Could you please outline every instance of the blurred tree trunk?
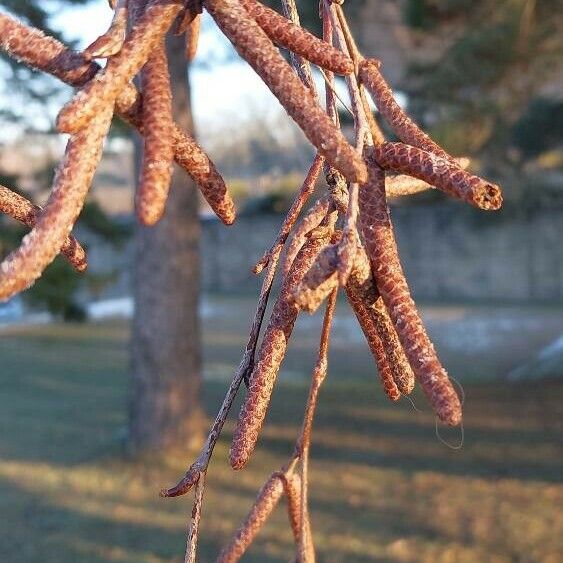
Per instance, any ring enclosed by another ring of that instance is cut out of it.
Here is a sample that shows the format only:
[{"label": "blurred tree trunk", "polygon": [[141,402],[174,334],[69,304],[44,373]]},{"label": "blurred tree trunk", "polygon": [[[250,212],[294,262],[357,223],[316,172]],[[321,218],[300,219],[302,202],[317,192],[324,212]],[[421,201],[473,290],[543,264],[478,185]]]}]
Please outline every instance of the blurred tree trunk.
[{"label": "blurred tree trunk", "polygon": [[[172,181],[170,196],[164,218],[153,228],[137,227],[135,245],[134,288],[135,312],[133,326],[131,367],[132,371],[132,390],[130,404],[130,446],[132,451],[157,450],[179,445],[185,448],[202,440],[203,415],[200,403],[201,375],[201,337],[198,313],[199,283],[199,247],[200,227],[198,217],[198,193],[193,181],[176,167]],[[170,37],[167,47],[173,94],[173,110],[176,121],[184,130],[193,131],[187,65],[185,60],[182,38]],[[141,146],[137,146],[137,169]]]}]

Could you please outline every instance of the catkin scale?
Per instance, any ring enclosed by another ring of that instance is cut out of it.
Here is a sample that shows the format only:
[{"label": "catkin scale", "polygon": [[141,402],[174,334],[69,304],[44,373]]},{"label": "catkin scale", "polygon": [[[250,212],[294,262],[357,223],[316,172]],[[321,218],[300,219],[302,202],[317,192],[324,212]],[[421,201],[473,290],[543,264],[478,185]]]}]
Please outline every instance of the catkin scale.
[{"label": "catkin scale", "polygon": [[[4,186],[0,185],[0,211],[28,227],[33,228],[36,223],[38,217],[42,211],[42,208],[32,203],[22,196],[10,190]],[[64,242],[60,251],[77,272],[82,272],[86,270],[87,266],[87,259],[86,252],[77,240],[70,234]]]},{"label": "catkin scale", "polygon": [[288,275],[285,279],[272,311],[249,383],[247,395],[243,403],[233,437],[230,453],[230,462],[233,469],[242,469],[247,462],[255,447],[269,404],[273,389],[299,310],[291,297],[292,288],[296,286],[311,266],[319,252],[329,239],[316,238],[306,242],[296,258]]},{"label": "catkin scale", "polygon": [[440,190],[484,210],[498,210],[502,204],[502,193],[499,186],[467,172],[460,167],[457,162],[448,160],[422,149],[401,143],[385,142],[373,148],[373,156],[379,166],[402,174],[406,174],[430,184]]},{"label": "catkin scale", "polygon": [[231,42],[241,57],[245,59],[278,99],[287,112],[297,123],[311,142],[328,161],[351,181],[365,181],[367,173],[363,160],[350,145],[316,101],[311,92],[300,80],[261,28],[248,14],[237,0],[206,0],[205,7],[222,31]]},{"label": "catkin scale", "polygon": [[371,263],[378,290],[388,311],[415,376],[419,382],[440,420],[450,425],[458,425],[462,417],[460,401],[428,337],[409,290],[401,265],[391,223],[385,195],[385,176],[372,155],[368,153],[367,157],[369,174],[369,181],[360,188],[360,223],[367,253]]}]

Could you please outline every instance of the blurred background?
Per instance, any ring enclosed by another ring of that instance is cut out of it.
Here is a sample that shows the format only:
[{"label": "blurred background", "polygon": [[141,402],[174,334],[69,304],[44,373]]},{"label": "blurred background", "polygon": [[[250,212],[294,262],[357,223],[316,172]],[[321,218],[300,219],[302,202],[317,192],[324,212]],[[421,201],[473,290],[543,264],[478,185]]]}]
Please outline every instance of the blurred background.
[{"label": "blurred background", "polygon": [[[319,561],[557,562],[563,560],[563,464],[561,424],[563,388],[563,10],[561,0],[355,0],[344,4],[363,54],[377,57],[401,104],[452,154],[471,157],[471,169],[503,185],[505,202],[501,212],[483,213],[431,191],[391,204],[405,272],[441,358],[465,395],[465,435],[449,430],[436,431],[434,418],[420,393],[393,405],[385,402],[369,351],[354,317],[344,300],[338,305],[326,388],[322,391],[312,448],[311,511]],[[233,227],[224,227],[198,197],[187,176],[175,175],[170,216],[151,232],[136,226],[132,210],[139,140],[116,120],[87,203],[74,234],[88,249],[89,271],[79,277],[58,257],[32,289],[0,306],[0,553],[4,562],[181,562],[191,499],[159,500],[158,490],[184,474],[241,358],[261,281],[250,269],[270,245],[314,155],[312,149],[263,84],[236,54],[208,17],[204,18],[199,53],[187,72],[182,56],[169,58],[179,112],[193,116],[197,138],[217,164],[238,204],[239,218]],[[200,561],[211,561],[241,521],[266,476],[286,461],[298,431],[319,336],[320,316],[299,318],[256,456],[244,472],[233,474],[226,462],[235,409],[211,466],[201,534]],[[71,94],[71,89],[0,56],[0,182],[43,204],[67,140],[53,131],[56,113]],[[105,31],[112,17],[106,0],[0,0],[0,9],[81,49]],[[292,535],[280,507],[247,555],[247,561],[288,561],[292,556]],[[4,216],[0,221],[0,252],[6,256],[26,231]],[[319,33],[317,2],[298,2],[304,25]],[[187,259],[174,266],[162,241],[164,234]],[[342,108],[343,126],[351,133],[351,120]],[[182,46],[171,41],[169,52]]]}]

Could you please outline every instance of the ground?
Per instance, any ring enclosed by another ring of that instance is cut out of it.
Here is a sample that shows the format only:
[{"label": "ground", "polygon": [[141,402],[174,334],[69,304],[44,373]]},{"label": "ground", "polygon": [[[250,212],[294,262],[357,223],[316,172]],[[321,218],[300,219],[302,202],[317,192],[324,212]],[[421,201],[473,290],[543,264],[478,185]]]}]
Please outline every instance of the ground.
[{"label": "ground", "polygon": [[[488,378],[479,352],[468,365],[459,360],[459,374],[465,390],[465,442],[462,450],[451,450],[436,438],[434,419],[420,393],[414,396],[415,409],[406,399],[395,405],[385,402],[360,341],[350,334],[345,316],[337,324],[329,380],[322,392],[319,414],[315,422],[311,495],[313,528],[321,562],[395,561],[408,562],[560,562],[563,552],[561,427],[563,381],[506,383],[501,377]],[[131,460],[122,453],[126,423],[128,330],[123,322],[82,325],[61,325],[7,330],[0,341],[0,554],[7,563],[104,562],[181,562],[191,498],[158,499],[158,488],[172,483],[183,473],[194,452],[178,451],[168,455]],[[303,319],[256,454],[247,470],[234,474],[226,462],[232,418],[212,464],[202,526],[201,562],[213,561],[220,548],[236,528],[268,474],[286,462],[299,427],[307,385],[301,374],[310,358],[315,339],[306,327],[315,320]],[[235,364],[244,335],[239,322],[229,314],[221,324],[215,322],[218,309],[229,312],[232,301],[204,307],[206,372],[205,403],[210,416],[215,412],[225,387],[224,376]],[[283,506],[279,508],[248,554],[246,561],[288,562],[292,554],[291,536]],[[460,309],[427,310],[427,318],[460,316]],[[555,323],[555,313],[548,310],[542,328]],[[452,443],[459,439],[458,432],[440,432]],[[508,352],[497,355],[501,364],[509,364]],[[460,357],[442,343],[441,348],[453,359]]]}]

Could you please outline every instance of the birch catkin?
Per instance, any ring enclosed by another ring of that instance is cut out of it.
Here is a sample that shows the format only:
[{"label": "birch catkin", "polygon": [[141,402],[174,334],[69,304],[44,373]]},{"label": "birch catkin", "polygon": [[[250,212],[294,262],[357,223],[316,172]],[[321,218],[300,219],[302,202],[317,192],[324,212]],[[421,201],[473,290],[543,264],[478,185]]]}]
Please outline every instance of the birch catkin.
[{"label": "birch catkin", "polygon": [[358,318],[361,324],[363,318],[367,316],[366,329],[362,328],[365,335],[366,331],[374,333],[382,344],[392,377],[399,391],[404,394],[410,394],[414,387],[414,375],[408,361],[388,313],[376,287],[371,271],[369,259],[363,246],[359,244],[357,248],[354,276],[346,286],[347,295],[356,313],[361,315],[362,319]]},{"label": "birch catkin", "polygon": [[172,99],[167,59],[164,42],[161,42],[149,58],[141,72],[141,84],[143,95],[143,113],[144,147],[142,167],[136,199],[137,214],[141,223],[149,226],[155,224],[163,215],[170,186],[174,154],[173,145],[174,125],[172,117]]},{"label": "birch catkin", "polygon": [[251,17],[255,19],[258,24],[274,43],[285,48],[319,66],[329,71],[342,75],[351,74],[354,70],[353,62],[349,57],[326,42],[318,38],[301,27],[293,23],[285,17],[255,0],[240,0],[241,4]]},{"label": "birch catkin", "polygon": [[254,504],[248,514],[244,522],[230,542],[221,552],[216,563],[235,563],[241,558],[266,522],[279,501],[284,491],[281,477],[277,473],[273,473],[270,477],[260,492]]},{"label": "birch catkin", "polygon": [[230,464],[235,469],[242,469],[247,462],[255,447],[269,404],[273,389],[299,310],[291,297],[292,288],[296,286],[311,266],[319,252],[329,239],[316,238],[308,241],[299,252],[288,275],[284,281],[279,296],[274,305],[268,325],[266,329],[253,372],[250,377],[249,388],[240,412],[230,451]]},{"label": "birch catkin", "polygon": [[65,47],[62,43],[38,30],[25,25],[5,14],[0,13],[0,47],[9,55],[19,61],[35,69],[51,74],[55,77],[76,87],[82,86],[94,76],[100,68],[97,64],[86,61],[82,54],[73,51]]},{"label": "birch catkin", "polygon": [[63,160],[57,171],[51,193],[45,208],[38,218],[34,227],[24,238],[19,248],[10,253],[0,264],[0,300],[8,299],[18,292],[30,286],[57,255],[68,236],[82,208],[95,171],[101,157],[103,141],[109,129],[114,107],[109,103],[95,116],[90,126],[69,140]]},{"label": "birch catkin", "polygon": [[116,54],[120,51],[124,41],[126,32],[128,16],[128,8],[127,6],[128,0],[118,0],[112,22],[108,31],[97,39],[88,47],[83,51],[83,55],[88,59],[97,58],[107,58]]},{"label": "birch catkin", "polygon": [[449,161],[454,161],[452,157],[425,133],[410,119],[395,100],[393,92],[379,71],[380,62],[374,59],[363,59],[359,65],[359,77],[372,96],[378,109],[391,126],[396,135],[405,143],[427,150]]},{"label": "birch catkin", "polygon": [[297,123],[311,142],[328,161],[351,181],[365,181],[367,173],[363,160],[348,143],[343,135],[334,125],[330,119],[317,103],[310,91],[300,80],[272,43],[268,37],[237,0],[206,0],[205,7],[221,29],[233,44],[238,53],[245,59],[275,95],[287,112]]},{"label": "birch catkin", "polygon": [[194,16],[194,17],[189,23],[186,29],[185,34],[185,41],[186,45],[185,52],[186,60],[191,63],[195,58],[197,51],[200,33],[201,23],[201,14],[199,13]]},{"label": "birch catkin", "polygon": [[406,174],[422,180],[448,194],[465,201],[483,210],[498,210],[502,204],[502,193],[500,187],[479,177],[465,171],[454,161],[447,160],[427,151],[401,143],[384,142],[373,149],[373,157],[379,166],[402,174]]},{"label": "birch catkin", "polygon": [[374,158],[372,153],[368,156],[369,168],[369,182],[360,188],[360,222],[367,253],[371,262],[377,285],[414,373],[439,418],[448,425],[457,425],[461,420],[461,404],[445,370],[442,366],[430,341],[410,293],[399,258],[385,197],[385,177]]},{"label": "birch catkin", "polygon": [[392,365],[389,360],[377,330],[373,315],[373,311],[365,294],[365,284],[370,281],[371,275],[368,262],[358,258],[345,286],[346,295],[365,337],[376,364],[379,376],[386,394],[393,401],[399,400],[401,395],[392,373]]},{"label": "birch catkin", "polygon": [[[6,214],[17,221],[31,228],[35,226],[38,216],[42,213],[42,208],[33,204],[28,200],[22,196],[10,190],[4,186],[0,185],[0,212]],[[82,272],[86,270],[87,266],[87,261],[86,252],[77,240],[70,234],[64,242],[60,251],[77,272]]]},{"label": "birch catkin", "polygon": [[299,307],[301,309],[311,313],[315,312],[322,303],[328,296],[334,288],[338,286],[337,268],[338,266],[338,246],[335,244],[331,244],[322,249],[311,267],[307,272],[301,281],[292,291],[292,297]]}]

